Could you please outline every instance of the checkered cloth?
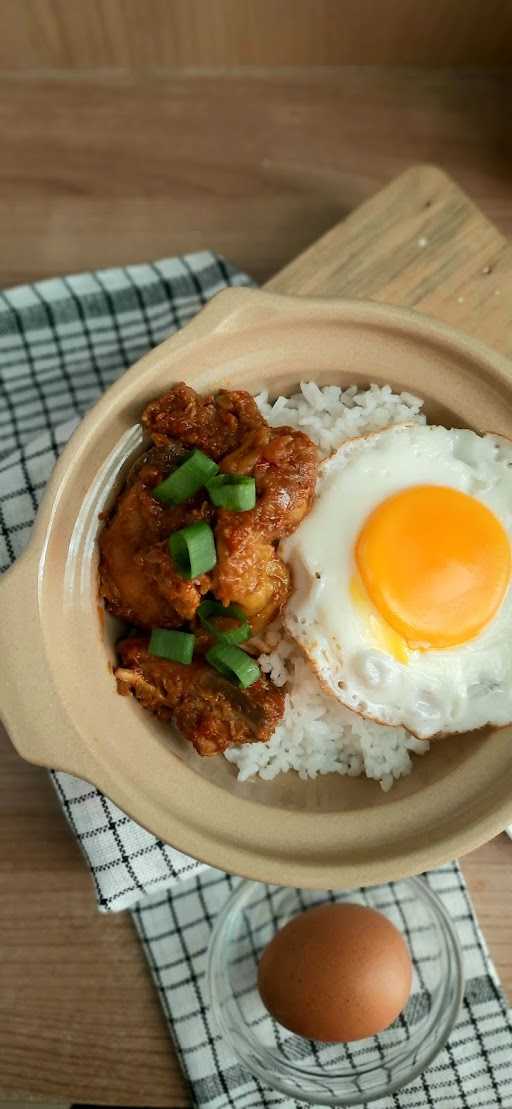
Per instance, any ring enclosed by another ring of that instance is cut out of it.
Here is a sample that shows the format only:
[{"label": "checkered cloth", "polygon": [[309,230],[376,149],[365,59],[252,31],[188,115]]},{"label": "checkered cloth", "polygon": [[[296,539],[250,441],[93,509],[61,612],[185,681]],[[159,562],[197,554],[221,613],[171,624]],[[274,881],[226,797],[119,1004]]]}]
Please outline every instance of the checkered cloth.
[{"label": "checkered cloth", "polygon": [[[208,251],[149,264],[68,277],[13,289],[0,295],[0,571],[8,568],[27,543],[34,515],[56,458],[79,420],[103,390],[148,349],[188,321],[214,294],[227,285],[249,285],[251,280]],[[238,879],[198,864],[142,829],[92,786],[65,773],[51,775],[67,817],[82,848],[94,880],[99,907],[104,912],[130,908],[196,1105],[245,1109],[277,1105],[289,1109],[300,1104],[264,1088],[238,1065],[212,1025],[205,989],[206,954],[213,921]],[[374,1104],[383,1109],[512,1109],[512,1029],[500,988],[472,910],[461,874],[455,862],[428,876],[429,883],[440,896],[457,926],[464,953],[466,980],[464,1007],[448,1046],[418,1080],[398,1094]]]}]

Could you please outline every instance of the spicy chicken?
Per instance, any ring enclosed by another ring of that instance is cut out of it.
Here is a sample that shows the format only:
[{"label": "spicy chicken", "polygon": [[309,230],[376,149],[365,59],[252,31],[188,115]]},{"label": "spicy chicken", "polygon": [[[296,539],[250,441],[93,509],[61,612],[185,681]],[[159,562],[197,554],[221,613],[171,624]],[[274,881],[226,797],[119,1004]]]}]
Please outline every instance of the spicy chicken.
[{"label": "spicy chicken", "polygon": [[146,406],[142,418],[142,424],[157,447],[179,442],[182,446],[199,448],[216,461],[239,446],[250,431],[265,424],[253,397],[245,391],[220,390],[214,395],[201,396],[183,382],[172,387],[168,393]]},{"label": "spicy chicken", "polygon": [[148,640],[129,638],[120,643],[118,649],[121,664],[116,670],[119,692],[131,692],[143,706],[164,721],[173,720],[185,739],[189,740],[200,755],[211,756],[222,752],[232,745],[268,741],[284,712],[284,693],[263,676],[247,689],[240,689],[201,659],[185,665],[155,657],[148,652]]},{"label": "spicy chicken", "polygon": [[203,519],[209,522],[214,518],[214,509],[207,497],[201,494],[182,505],[163,505],[153,494],[153,489],[185,458],[186,450],[180,443],[175,443],[149,450],[131,470],[126,483],[100,536],[100,591],[109,612],[131,624],[148,629],[152,627],[179,627],[185,620],[192,619],[203,594],[211,588],[211,578],[205,573],[192,582],[178,573],[168,551],[167,540],[170,534],[187,525]]},{"label": "spicy chicken", "polygon": [[182,382],[145,408],[141,422],[154,444],[131,470],[100,535],[100,591],[108,611],[147,634],[123,640],[118,647],[121,664],[116,673],[120,692],[132,692],[142,705],[164,720],[172,720],[200,754],[214,754],[234,744],[268,741],[284,711],[284,693],[263,676],[250,656],[252,635],[260,632],[282,610],[290,591],[289,571],[277,553],[277,543],[296,528],[311,506],[316,483],[318,459],[315,445],[298,428],[269,428],[248,392],[221,390],[216,395],[201,396]]},{"label": "spicy chicken", "polygon": [[293,532],[310,508],[314,494],[318,463],[317,449],[310,439],[299,430],[289,427],[274,429],[264,425],[246,436],[238,448],[224,457],[219,466],[225,474],[254,475],[257,499],[254,509],[241,513],[219,510],[216,531],[218,559],[214,574],[214,592],[225,605],[235,601],[243,606],[254,618],[254,631],[266,625],[284,605],[289,592],[289,572],[283,561],[276,556],[275,543]]}]

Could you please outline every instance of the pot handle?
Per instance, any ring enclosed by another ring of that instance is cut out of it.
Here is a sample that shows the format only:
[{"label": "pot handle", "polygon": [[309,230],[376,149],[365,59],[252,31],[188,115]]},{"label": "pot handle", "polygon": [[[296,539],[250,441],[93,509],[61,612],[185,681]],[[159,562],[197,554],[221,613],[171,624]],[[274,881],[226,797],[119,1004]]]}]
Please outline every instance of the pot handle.
[{"label": "pot handle", "polygon": [[[53,690],[52,676],[46,661],[38,607],[38,561],[30,547],[0,579],[0,717],[16,750],[24,760],[44,767],[65,770],[80,777],[87,776],[83,759],[65,712]],[[37,702],[37,714],[34,713],[34,697]]]}]

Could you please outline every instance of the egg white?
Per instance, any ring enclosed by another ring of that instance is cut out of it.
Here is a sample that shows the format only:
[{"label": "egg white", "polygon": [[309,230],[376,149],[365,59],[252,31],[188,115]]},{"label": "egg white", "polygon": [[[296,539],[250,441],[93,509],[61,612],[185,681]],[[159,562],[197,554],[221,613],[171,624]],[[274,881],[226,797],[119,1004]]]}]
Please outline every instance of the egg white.
[{"label": "egg white", "polygon": [[294,588],[284,614],[285,627],[304,651],[324,687],[345,706],[386,725],[401,725],[420,738],[475,729],[487,724],[502,725],[512,721],[512,590],[510,586],[496,616],[477,636],[463,644],[443,649],[409,650],[401,662],[391,630],[367,598],[366,604],[358,603],[354,593],[356,539],[369,515],[382,501],[401,490],[423,484],[447,486],[473,496],[492,511],[512,539],[512,443],[500,437],[441,427],[401,425],[350,440],[322,464],[313,508],[293,535],[282,543],[279,551],[291,568]]}]

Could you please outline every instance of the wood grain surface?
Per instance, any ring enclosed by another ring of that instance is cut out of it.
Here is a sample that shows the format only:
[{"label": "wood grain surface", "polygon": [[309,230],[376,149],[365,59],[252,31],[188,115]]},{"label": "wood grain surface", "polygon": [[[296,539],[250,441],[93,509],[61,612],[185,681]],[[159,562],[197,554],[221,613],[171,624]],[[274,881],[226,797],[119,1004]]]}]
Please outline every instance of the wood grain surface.
[{"label": "wood grain surface", "polygon": [[143,0],[17,0],[4,0],[0,13],[0,67],[7,69],[79,69],[97,67],[139,69],[146,66],[193,67],[261,65],[422,64],[441,66],[457,64],[497,64],[512,58],[512,8],[508,0],[487,0],[483,10],[481,0],[377,0],[327,0]]},{"label": "wood grain surface", "polygon": [[0,76],[0,229],[0,287],[45,276],[144,260],[206,247],[218,250],[262,282],[413,162],[434,162],[449,171],[484,212],[512,239],[512,208],[510,204],[512,73],[432,71],[358,67],[324,72],[299,71],[290,76],[269,71],[248,76],[138,77],[103,76],[46,78]]},{"label": "wood grain surface", "polygon": [[[3,735],[0,746],[0,1097],[17,1102],[59,1100],[116,1105],[187,1106],[187,1095],[141,951],[128,916],[103,917],[95,912],[92,888],[77,847],[69,833],[45,772],[21,762]],[[119,102],[110,114],[103,87],[97,100],[89,84],[96,131],[84,108],[76,123],[76,143],[70,142],[70,106],[55,83],[14,83],[30,114],[14,110],[23,133],[7,128],[8,169],[2,161],[0,173],[12,204],[0,214],[2,270],[22,279],[37,275],[34,263],[44,237],[46,264],[73,257],[75,270],[101,257],[110,263],[148,257],[189,245],[200,227],[202,236],[221,226],[236,249],[225,251],[248,269],[256,258],[263,277],[340,216],[394,168],[367,104],[363,112],[366,161],[351,149],[348,132],[341,127],[348,169],[343,175],[341,151],[335,151],[336,166],[329,178],[334,123],[329,111],[323,147],[320,138],[322,112],[330,102],[332,86],[321,81],[317,115],[316,166],[311,170],[304,155],[302,178],[297,134],[288,148],[284,129],[280,153],[287,167],[296,166],[292,185],[270,175],[262,198],[249,188],[250,174],[257,175],[263,130],[258,131],[256,104],[252,101],[253,148],[239,121],[240,157],[246,167],[230,176],[213,144],[206,141],[204,123],[194,132],[196,147],[183,135],[171,202],[145,214],[154,236],[147,244],[134,216],[143,180],[140,164],[117,135]],[[340,293],[413,304],[460,325],[510,351],[511,279],[507,241],[443,175],[430,167],[412,170],[354,214],[314,248],[308,263],[300,259],[272,285],[295,292]],[[464,867],[484,931],[506,988],[512,995],[512,843],[504,835],[466,858]],[[501,133],[490,114],[487,132],[482,123],[500,88],[495,77],[477,86],[486,107],[477,138],[467,124],[456,150],[458,165],[501,228],[510,227],[506,218],[508,167],[493,148]],[[281,123],[293,121],[298,102],[314,139],[315,78],[308,97],[291,81],[288,102],[281,77],[269,85],[272,102],[277,90]],[[456,129],[450,115],[435,116],[432,100],[427,115],[447,151]],[[227,92],[207,83],[217,107],[228,111]],[[109,196],[104,203],[99,169],[109,163],[116,175],[102,183]],[[270,112],[269,140],[278,152],[278,121]],[[265,223],[265,211],[276,234],[282,219],[277,248]],[[116,208],[125,197],[123,238]],[[198,113],[198,87],[195,80],[188,92]],[[54,214],[44,233],[38,222],[45,212]],[[260,104],[266,103],[262,82],[256,83]],[[130,106],[136,111],[134,87],[129,83]],[[0,96],[0,114],[9,116],[5,98]],[[392,129],[393,111],[388,103],[387,128]],[[34,231],[35,254],[30,253],[30,227]],[[150,176],[154,187],[158,175],[153,161]],[[183,122],[185,109],[181,103],[175,111]],[[108,229],[111,212],[117,237]],[[173,213],[170,231],[163,217]],[[220,245],[201,239],[192,245]],[[228,86],[240,93],[248,84]],[[131,167],[138,183],[129,185]],[[163,199],[165,180],[156,188]]]},{"label": "wood grain surface", "polygon": [[391,185],[354,211],[345,221],[342,229],[336,226],[301,256],[282,269],[267,285],[277,293],[298,287],[304,295],[337,295],[352,298],[366,298],[415,308],[463,330],[512,356],[512,245],[449,178],[435,167],[418,166],[401,175]]}]

